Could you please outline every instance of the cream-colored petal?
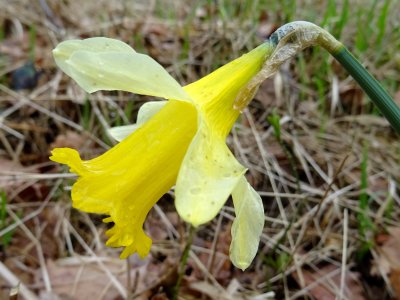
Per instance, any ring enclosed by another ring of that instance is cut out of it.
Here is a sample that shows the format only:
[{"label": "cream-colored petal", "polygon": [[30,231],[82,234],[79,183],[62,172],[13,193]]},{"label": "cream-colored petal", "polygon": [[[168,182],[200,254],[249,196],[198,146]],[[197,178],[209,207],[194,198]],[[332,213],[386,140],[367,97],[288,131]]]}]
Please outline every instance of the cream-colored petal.
[{"label": "cream-colored petal", "polygon": [[69,68],[70,76],[85,90],[90,93],[100,90],[121,90],[139,94],[160,97],[168,99],[183,100],[190,101],[190,98],[178,83],[168,73],[163,67],[150,57],[144,54],[134,53],[109,52],[95,53],[86,51],[75,51],[66,62]]},{"label": "cream-colored petal", "polygon": [[137,53],[128,45],[120,41],[106,38],[91,38],[83,40],[71,40],[60,43],[53,51],[54,58],[58,66],[68,75],[78,82],[78,84],[89,93],[100,90],[122,90],[140,94],[154,96],[170,99],[192,101],[186,93],[178,83],[166,72],[164,68],[150,57],[146,55]]},{"label": "cream-colored petal", "polygon": [[108,134],[117,141],[119,142],[121,141],[132,133],[147,121],[164,107],[167,101],[151,101],[146,103],[141,106],[138,112],[137,122],[131,125],[119,126],[108,129]]},{"label": "cream-colored petal", "polygon": [[121,41],[113,39],[102,37],[95,37],[82,40],[68,40],[60,43],[53,51],[53,55],[57,64],[67,75],[71,76],[71,71],[70,73],[69,67],[66,62],[72,55],[75,51],[84,50],[94,53],[108,52],[131,53],[135,53],[135,50],[125,43]]},{"label": "cream-colored petal", "polygon": [[187,152],[181,166],[176,185],[175,192],[176,197],[175,202],[176,207],[179,214],[184,220],[196,226],[206,223],[215,217],[222,207],[236,185],[240,177],[244,174],[246,170],[235,158],[225,143],[224,139],[208,128],[207,124],[203,122],[200,127]]},{"label": "cream-colored petal", "polygon": [[139,125],[135,124],[130,124],[132,125],[128,125],[113,127],[107,130],[107,133],[115,140],[119,142],[120,142],[131,134],[137,129],[140,127]]},{"label": "cream-colored petal", "polygon": [[244,176],[242,176],[233,191],[232,194],[236,217],[231,227],[232,241],[230,247],[230,258],[233,264],[244,271],[252,262],[257,252],[262,231],[264,227],[264,212],[262,200],[258,193],[253,189]]},{"label": "cream-colored petal", "polygon": [[137,120],[136,125],[140,126],[146,122],[153,116],[157,113],[166,105],[167,101],[149,101],[151,102],[147,102],[141,106],[138,112]]}]

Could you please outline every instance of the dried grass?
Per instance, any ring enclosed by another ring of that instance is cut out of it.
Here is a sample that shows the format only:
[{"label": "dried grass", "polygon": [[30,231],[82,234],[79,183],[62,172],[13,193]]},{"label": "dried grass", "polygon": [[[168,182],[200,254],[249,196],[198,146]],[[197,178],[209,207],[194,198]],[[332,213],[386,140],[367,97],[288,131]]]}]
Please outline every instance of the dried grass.
[{"label": "dried grass", "polygon": [[[185,225],[179,220],[167,194],[150,214],[146,229],[156,239],[151,255],[143,263],[134,258],[128,264],[130,276],[121,277],[121,269],[109,267],[119,252],[104,246],[104,225],[99,217],[87,215],[71,209],[69,194],[71,176],[47,160],[51,145],[75,144],[84,157],[93,157],[113,145],[104,133],[108,127],[133,121],[138,107],[149,98],[123,93],[99,93],[87,96],[54,66],[50,50],[61,40],[101,35],[120,39],[131,44],[139,51],[148,53],[164,65],[182,84],[193,81],[256,45],[283,22],[295,18],[321,23],[329,8],[324,4],[310,6],[309,1],[297,1],[297,8],[290,17],[288,6],[277,2],[269,6],[257,1],[215,1],[96,1],[56,1],[0,0],[0,30],[4,36],[0,43],[0,189],[5,191],[6,213],[0,232],[2,239],[0,274],[1,298],[7,299],[10,289],[22,281],[17,291],[24,299],[59,299],[65,291],[54,272],[65,272],[65,262],[70,258],[75,266],[87,266],[104,287],[98,299],[112,295],[120,297],[165,299],[176,279],[179,257],[185,243]],[[399,289],[389,272],[376,263],[382,256],[378,237],[387,236],[386,227],[399,227],[400,201],[398,195],[399,167],[399,140],[386,122],[374,112],[357,86],[331,58],[317,50],[307,50],[300,58],[284,65],[278,74],[263,84],[255,99],[236,125],[228,141],[235,154],[249,169],[248,178],[264,198],[266,223],[259,252],[252,267],[244,273],[233,268],[227,259],[230,239],[230,226],[234,213],[229,202],[215,221],[197,230],[181,292],[181,299],[270,299],[274,292],[277,299],[310,299],[324,296],[341,299],[361,299],[353,292],[361,290],[361,297],[372,299],[391,299]],[[400,46],[398,17],[399,3],[392,3],[386,19],[383,45],[377,45],[379,30],[362,25],[368,12],[364,1],[355,1],[349,9],[350,17],[341,37],[393,94],[398,93],[400,80],[399,65],[395,56]],[[11,74],[31,57],[42,74],[36,88],[17,92],[10,87]],[[277,141],[267,118],[273,111],[280,116],[282,141]],[[365,192],[361,185],[364,142],[368,143],[368,185]],[[86,274],[75,267],[68,297],[81,300],[76,283]],[[366,237],[360,235],[359,216],[364,212],[372,222],[376,230],[369,230]],[[356,48],[356,33],[363,29],[369,34],[368,47],[362,51]],[[358,201],[363,192],[370,198],[369,210],[362,212]],[[358,258],[366,238],[374,243],[363,258]],[[326,27],[334,30],[338,15],[327,18]],[[97,286],[89,280],[81,288]],[[11,235],[9,243],[4,245],[5,235]],[[370,273],[373,265],[377,273]]]}]

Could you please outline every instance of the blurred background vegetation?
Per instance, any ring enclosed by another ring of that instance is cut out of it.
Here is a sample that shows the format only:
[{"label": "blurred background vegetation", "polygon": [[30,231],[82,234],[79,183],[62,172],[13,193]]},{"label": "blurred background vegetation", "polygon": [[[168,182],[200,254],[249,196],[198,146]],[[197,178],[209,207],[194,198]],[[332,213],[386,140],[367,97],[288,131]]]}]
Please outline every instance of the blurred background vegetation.
[{"label": "blurred background vegetation", "polygon": [[[102,36],[119,39],[131,45],[136,51],[150,55],[159,62],[183,85],[194,81],[262,43],[279,26],[294,20],[307,20],[325,28],[348,47],[400,104],[400,1],[391,0],[294,1],[238,0],[203,1],[151,0],[146,1],[0,0],[0,277],[1,299],[7,299],[11,289],[20,281],[24,284],[18,291],[21,298],[37,299],[120,299],[128,293],[132,299],[168,299],[172,297],[181,253],[186,243],[186,225],[178,218],[173,206],[173,192],[165,196],[150,214],[145,228],[155,241],[151,254],[145,261],[133,256],[128,262],[118,260],[118,250],[104,247],[106,225],[97,217],[71,209],[69,190],[73,181],[67,170],[48,161],[49,151],[55,147],[75,147],[87,159],[102,153],[114,144],[104,132],[108,127],[134,123],[138,107],[152,98],[120,92],[99,92],[89,96],[55,66],[50,52],[58,43],[66,39]],[[264,199],[266,224],[258,254],[251,268],[243,273],[230,264],[228,257],[233,210],[230,200],[216,220],[197,230],[179,295],[180,299],[391,299],[400,298],[400,279],[399,168],[400,152],[398,137],[347,73],[322,49],[316,47],[305,51],[282,66],[279,72],[263,84],[254,100],[238,121],[227,142],[242,163],[249,167],[248,178]]]}]

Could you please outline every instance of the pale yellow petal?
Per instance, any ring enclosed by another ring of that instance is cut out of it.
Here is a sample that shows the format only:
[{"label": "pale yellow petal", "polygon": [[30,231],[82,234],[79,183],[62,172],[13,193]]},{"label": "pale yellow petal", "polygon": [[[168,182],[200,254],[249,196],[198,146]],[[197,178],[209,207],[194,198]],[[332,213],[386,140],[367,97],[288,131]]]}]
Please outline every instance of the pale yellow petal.
[{"label": "pale yellow petal", "polygon": [[196,226],[206,223],[215,217],[222,207],[240,178],[246,170],[235,158],[225,143],[224,139],[209,129],[205,123],[202,123],[184,158],[178,177],[175,192],[176,197],[175,204],[179,215],[186,221]]},{"label": "pale yellow petal", "polygon": [[244,176],[242,176],[233,191],[232,195],[236,216],[231,229],[232,239],[230,247],[230,258],[233,264],[244,271],[252,262],[257,252],[262,231],[264,227],[264,211],[261,197],[259,195],[250,185]]},{"label": "pale yellow petal", "polygon": [[146,55],[137,53],[123,53],[117,52],[95,53],[87,51],[75,51],[66,62],[69,68],[70,76],[85,90],[90,93],[100,90],[120,90],[145,95],[160,97],[168,99],[185,100],[190,101],[190,97],[186,94],[180,85],[168,73],[163,67],[150,57]]},{"label": "pale yellow petal", "polygon": [[136,124],[140,126],[142,125],[146,122],[153,116],[157,113],[166,105],[167,101],[149,101],[142,105],[139,110]]},{"label": "pale yellow petal", "polygon": [[72,40],[61,43],[52,51],[56,62],[62,70],[76,81],[83,89],[90,93],[100,90],[121,90],[140,94],[172,99],[187,101],[192,101],[186,93],[176,81],[168,73],[163,67],[150,57],[146,55],[137,53],[128,45],[120,41],[104,38],[93,38],[84,40]]},{"label": "pale yellow petal", "polygon": [[120,142],[131,134],[137,129],[140,127],[136,124],[130,124],[132,125],[128,125],[113,127],[107,130],[107,133],[115,140],[119,142]]},{"label": "pale yellow petal", "polygon": [[146,103],[141,106],[138,112],[137,122],[135,124],[122,126],[113,127],[108,130],[108,134],[112,137],[119,142],[121,141],[132,133],[146,122],[153,116],[163,108],[168,101],[151,101]]},{"label": "pale yellow petal", "polygon": [[70,72],[69,67],[66,62],[71,56],[75,51],[83,50],[88,51],[94,53],[109,52],[130,53],[135,53],[134,49],[133,49],[127,44],[119,40],[102,37],[95,37],[82,40],[68,40],[60,43],[53,51],[53,55],[55,60],[57,64],[67,75],[71,76]]}]

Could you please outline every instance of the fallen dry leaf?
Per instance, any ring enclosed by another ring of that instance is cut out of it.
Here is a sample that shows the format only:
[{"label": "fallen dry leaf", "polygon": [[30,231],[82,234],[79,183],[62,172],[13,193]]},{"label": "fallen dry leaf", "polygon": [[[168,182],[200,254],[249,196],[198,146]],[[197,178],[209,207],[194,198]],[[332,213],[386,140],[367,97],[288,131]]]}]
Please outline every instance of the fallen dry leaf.
[{"label": "fallen dry leaf", "polygon": [[[111,280],[107,274],[99,268],[99,266],[95,263],[86,263],[75,260],[75,262],[68,264],[66,259],[57,261],[47,260],[47,266],[53,290],[53,293],[61,297],[69,296],[73,299],[99,299],[103,295],[103,299],[113,299],[119,295],[118,290],[111,284]],[[124,274],[124,261],[113,260],[111,259],[103,263],[112,274],[119,275]]]},{"label": "fallen dry leaf", "polygon": [[57,148],[61,148],[66,147],[70,148],[79,149],[87,142],[87,138],[83,135],[77,133],[73,131],[66,131],[66,133],[58,135],[55,141],[50,145],[50,149]]},{"label": "fallen dry leaf", "polygon": [[393,269],[390,274],[390,277],[389,277],[391,284],[396,296],[396,299],[400,299],[400,269]]},{"label": "fallen dry leaf", "polygon": [[[26,180],[23,178],[25,174],[37,173],[37,169],[33,167],[28,168],[23,166],[17,162],[3,158],[0,158],[0,189],[3,190],[7,194],[12,191],[16,191],[20,186],[26,183]],[[30,186],[34,189],[34,192],[30,191],[32,196],[36,194],[36,196],[40,196],[40,192],[39,185],[32,184],[34,185]]]},{"label": "fallen dry leaf", "polygon": [[388,227],[388,234],[379,235],[379,241],[382,241],[381,245],[378,245],[378,252],[379,256],[377,260],[374,261],[374,266],[370,272],[375,275],[380,273],[389,274],[392,269],[400,269],[400,228],[396,227]]},{"label": "fallen dry leaf", "polygon": [[400,227],[389,227],[387,230],[389,234],[382,234],[377,237],[379,237],[378,242],[382,242],[377,245],[378,253],[378,258],[374,260],[374,264],[371,270],[371,274],[376,275],[388,275],[392,287],[398,299],[400,299]]},{"label": "fallen dry leaf", "polygon": [[[96,259],[93,257],[79,256],[66,258],[55,260],[47,260],[46,265],[52,289],[51,297],[60,297],[60,299],[82,300],[93,299],[122,299],[121,294],[116,287],[111,278],[118,281],[125,290],[127,286],[127,262],[116,257],[99,254]],[[130,274],[132,285],[132,291],[133,299],[151,299],[152,296],[162,297],[164,287],[173,287],[176,281],[176,260],[172,263],[168,258],[161,262],[156,260],[150,255],[143,260],[136,255],[129,257],[131,264]],[[44,282],[41,271],[39,268],[36,273],[36,277],[35,281],[37,286],[42,287],[41,296],[44,295]],[[104,267],[103,269],[98,263],[99,259]],[[108,274],[104,271],[108,269]]]},{"label": "fallen dry leaf", "polygon": [[[208,252],[202,252],[198,254],[198,256],[203,265],[210,268],[210,272],[220,283],[224,284],[228,284],[231,278],[232,272],[232,265],[229,259],[229,249],[231,241],[231,226],[227,225],[222,227],[220,231],[215,234],[218,234],[215,250],[212,253]],[[189,260],[189,264],[193,269],[191,276],[188,280],[192,282],[196,281],[200,278],[203,278],[204,274],[203,270],[195,263]],[[199,247],[212,250],[213,246],[213,240],[205,240],[199,237],[195,237],[194,244]]]},{"label": "fallen dry leaf", "polygon": [[258,27],[257,30],[257,35],[265,39],[269,37],[277,28],[276,24],[269,22],[266,20],[262,22],[261,22]]},{"label": "fallen dry leaf", "polygon": [[232,297],[232,295],[230,295],[224,290],[219,288],[213,284],[206,281],[198,281],[190,284],[190,288],[201,293],[206,295],[212,299],[219,299],[223,300],[232,299],[238,299],[238,297]]},{"label": "fallen dry leaf", "polygon": [[[127,278],[126,265],[126,261],[118,258],[106,257],[97,257],[110,273],[106,273],[92,257],[72,257],[56,260],[47,260],[46,265],[52,288],[52,296],[64,299],[84,300],[91,299],[115,299],[121,295],[112,282],[111,276],[118,280],[123,287],[126,287]],[[131,270],[131,278],[135,278],[136,274],[147,267],[148,259],[138,263]],[[39,286],[43,286],[42,272],[38,270],[36,280]]]},{"label": "fallen dry leaf", "polygon": [[[315,271],[302,269],[302,276],[304,280],[304,284],[303,288],[309,289],[309,294],[313,296],[315,299],[322,300],[333,300],[338,298],[340,288],[341,276],[341,269],[334,265],[326,265]],[[366,299],[363,293],[363,289],[357,273],[346,270],[345,277],[344,299],[361,300]],[[301,281],[298,273],[292,273],[293,276],[300,286],[302,281]]]}]

